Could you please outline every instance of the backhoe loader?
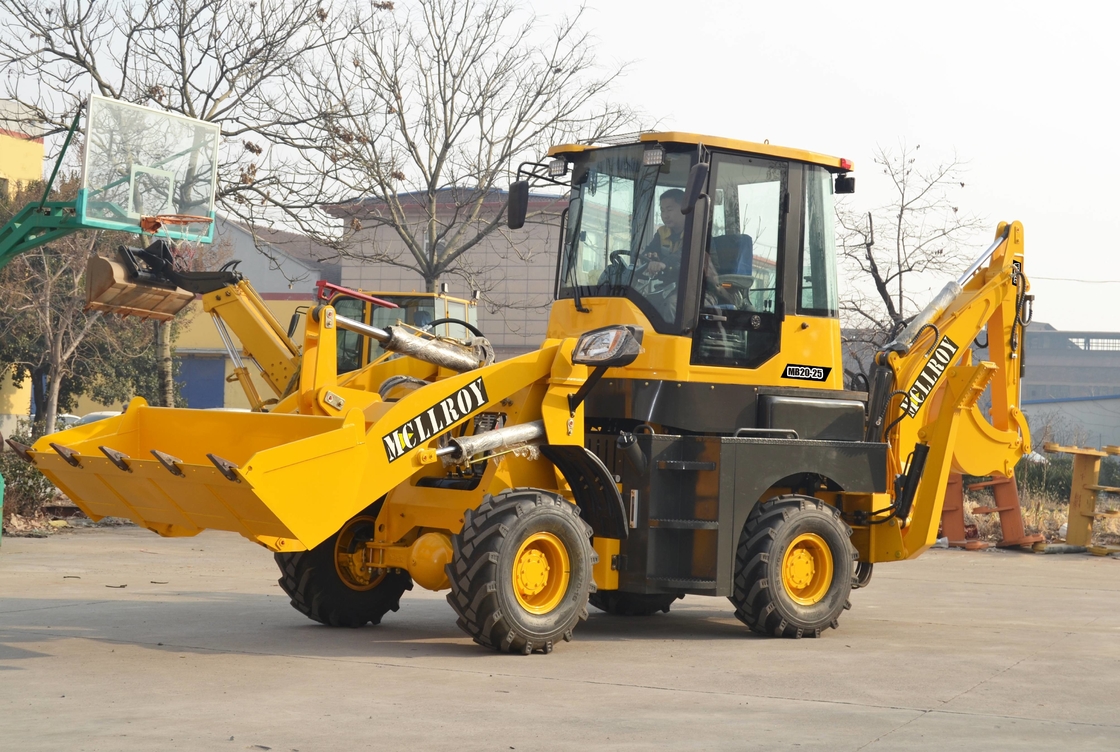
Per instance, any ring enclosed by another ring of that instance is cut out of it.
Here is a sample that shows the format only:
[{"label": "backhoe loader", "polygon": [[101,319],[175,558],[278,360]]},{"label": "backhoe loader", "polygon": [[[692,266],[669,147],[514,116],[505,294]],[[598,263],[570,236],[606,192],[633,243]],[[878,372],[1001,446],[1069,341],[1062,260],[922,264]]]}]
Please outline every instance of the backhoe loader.
[{"label": "backhoe loader", "polygon": [[[543,162],[522,164],[509,193],[509,226],[523,225],[531,185],[553,184],[567,191],[548,335],[536,351],[497,362],[484,336],[436,337],[401,324],[373,326],[369,300],[361,314],[341,315],[342,299],[363,300],[343,290],[309,310],[302,346],[292,341],[237,272],[186,274],[160,263],[165,248],[132,249],[136,273],[118,272],[121,285],[193,293],[259,366],[276,401],[251,414],[156,408],[134,398],[123,415],[47,436],[19,450],[91,517],[124,516],[163,536],[192,536],[207,528],[237,532],[274,552],[291,605],[315,621],[334,626],[377,624],[414,585],[444,591],[463,631],[484,647],[517,653],[549,652],[588,616],[588,604],[612,614],[643,615],[666,610],[683,595],[725,596],[750,630],[779,637],[815,637],[836,626],[853,589],[868,584],[873,563],[914,559],[934,543],[949,472],[1010,473],[1031,440],[1018,403],[1028,296],[1021,224],[1000,222],[991,245],[877,356],[868,392],[844,390],[842,371],[833,216],[833,194],[853,192],[852,162],[797,149],[665,131],[610,145],[573,144],[553,147]],[[340,367],[339,331],[376,343],[388,354]],[[986,328],[992,361],[972,363],[970,344]],[[993,398],[989,417],[976,406],[986,388]]]}]

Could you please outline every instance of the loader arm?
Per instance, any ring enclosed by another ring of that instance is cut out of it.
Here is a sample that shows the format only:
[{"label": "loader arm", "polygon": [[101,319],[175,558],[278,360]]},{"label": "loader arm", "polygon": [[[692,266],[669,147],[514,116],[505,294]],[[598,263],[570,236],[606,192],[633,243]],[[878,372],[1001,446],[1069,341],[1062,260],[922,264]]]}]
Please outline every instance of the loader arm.
[{"label": "loader arm", "polygon": [[248,280],[242,280],[202,296],[203,310],[211,315],[234,365],[234,373],[255,411],[259,411],[264,403],[257,393],[239,351],[229,336],[229,329],[238,338],[245,354],[258,365],[265,382],[277,401],[293,390],[300,367],[300,349],[291,339]]},{"label": "loader arm", "polygon": [[[908,471],[908,457],[916,444],[926,444],[931,450],[911,512],[902,529],[908,557],[914,557],[935,540],[949,472],[1010,477],[1019,458],[1030,451],[1030,431],[1020,405],[1025,310],[1031,301],[1027,279],[1023,272],[1023,227],[1016,222],[999,224],[992,246],[958,282],[948,285],[893,344],[877,356],[877,367],[891,369],[891,393],[879,428],[886,431],[885,439],[889,442],[888,469],[890,479]],[[972,344],[986,329],[990,362],[972,365]],[[977,401],[990,384],[991,412],[985,417]],[[871,414],[870,421],[874,424],[881,416]]]}]

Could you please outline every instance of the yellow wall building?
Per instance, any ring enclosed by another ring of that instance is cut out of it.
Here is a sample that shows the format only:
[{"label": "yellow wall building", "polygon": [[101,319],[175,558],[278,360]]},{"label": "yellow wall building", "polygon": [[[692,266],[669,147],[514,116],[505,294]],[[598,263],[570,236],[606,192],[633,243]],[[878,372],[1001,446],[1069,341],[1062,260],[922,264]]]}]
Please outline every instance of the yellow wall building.
[{"label": "yellow wall building", "polygon": [[[7,200],[16,192],[19,186],[42,180],[44,157],[44,140],[37,136],[25,126],[20,126],[20,110],[14,103],[0,99],[0,199]],[[0,379],[0,433],[7,437],[16,429],[19,417],[28,415],[31,402],[31,388],[28,380],[18,389],[12,385],[10,374],[6,373]]]}]

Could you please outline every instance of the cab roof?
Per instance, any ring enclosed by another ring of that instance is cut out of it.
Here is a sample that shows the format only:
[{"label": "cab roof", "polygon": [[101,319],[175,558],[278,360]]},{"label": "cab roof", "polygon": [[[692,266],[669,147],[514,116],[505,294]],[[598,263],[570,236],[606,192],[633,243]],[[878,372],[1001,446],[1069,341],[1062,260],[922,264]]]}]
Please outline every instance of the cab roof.
[{"label": "cab roof", "polygon": [[[846,172],[854,169],[853,163],[849,160],[804,150],[762,143],[674,131],[644,133],[628,144],[643,143],[702,145],[707,147],[774,157],[820,165],[834,172]],[[625,144],[569,144],[553,146],[548,150],[548,156],[572,155]]]}]

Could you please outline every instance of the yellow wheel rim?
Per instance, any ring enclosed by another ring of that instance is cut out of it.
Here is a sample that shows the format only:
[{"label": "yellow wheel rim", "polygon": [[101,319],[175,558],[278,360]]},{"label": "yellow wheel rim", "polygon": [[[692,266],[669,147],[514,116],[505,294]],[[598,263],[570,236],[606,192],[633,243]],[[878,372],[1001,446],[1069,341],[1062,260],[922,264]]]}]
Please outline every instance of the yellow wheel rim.
[{"label": "yellow wheel rim", "polygon": [[336,571],[341,581],[349,588],[356,591],[368,591],[377,586],[384,578],[384,573],[376,577],[371,577],[371,571],[365,564],[365,542],[373,538],[373,532],[376,522],[375,518],[368,516],[359,516],[350,520],[336,537],[334,556]]},{"label": "yellow wheel rim", "polygon": [[514,559],[512,574],[513,589],[519,604],[531,614],[544,614],[550,612],[562,601],[567,591],[570,579],[570,559],[564,543],[555,535],[547,532],[538,532],[528,537],[519,548]]},{"label": "yellow wheel rim", "polygon": [[782,563],[782,581],[786,592],[792,600],[801,605],[813,605],[820,601],[829,590],[833,577],[834,567],[831,552],[825,541],[816,533],[804,533],[795,538],[786,550]]}]

